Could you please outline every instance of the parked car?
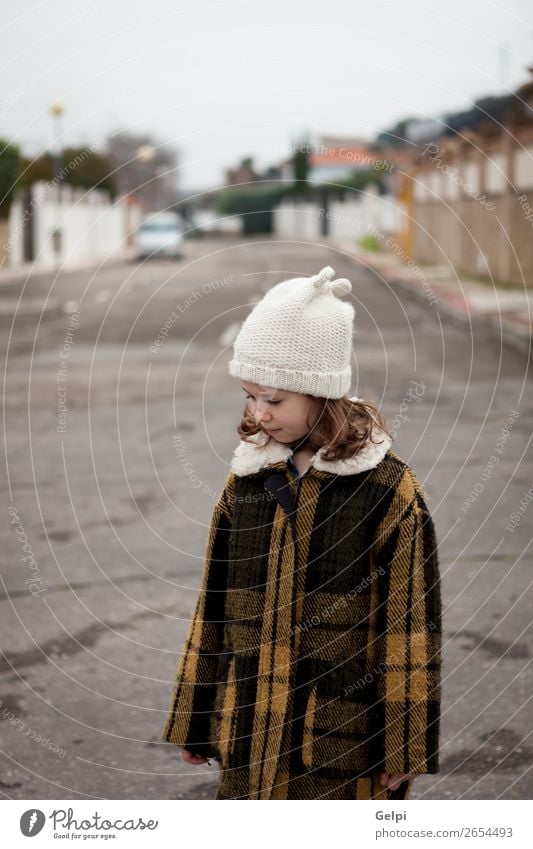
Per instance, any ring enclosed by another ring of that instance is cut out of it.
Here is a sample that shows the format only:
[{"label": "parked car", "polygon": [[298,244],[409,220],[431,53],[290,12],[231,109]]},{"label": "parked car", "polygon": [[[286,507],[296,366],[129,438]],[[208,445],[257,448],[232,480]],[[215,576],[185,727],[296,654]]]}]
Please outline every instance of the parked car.
[{"label": "parked car", "polygon": [[178,215],[172,212],[160,212],[148,214],[144,217],[135,234],[135,241],[137,248],[137,257],[142,258],[156,256],[166,256],[178,258],[182,255],[183,228]]}]

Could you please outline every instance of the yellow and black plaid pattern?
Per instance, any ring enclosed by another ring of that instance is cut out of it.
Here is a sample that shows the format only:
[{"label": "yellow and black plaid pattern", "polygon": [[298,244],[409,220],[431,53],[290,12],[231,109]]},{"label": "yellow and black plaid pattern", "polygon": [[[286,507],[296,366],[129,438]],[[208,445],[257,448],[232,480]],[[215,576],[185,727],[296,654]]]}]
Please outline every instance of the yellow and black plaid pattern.
[{"label": "yellow and black plaid pattern", "polygon": [[[230,473],[212,516],[201,589],[178,668],[176,688],[162,738],[188,749],[218,758],[223,768],[218,798],[278,799],[283,798],[407,798],[409,783],[405,782],[396,797],[376,783],[377,772],[428,773],[437,772],[440,708],[441,607],[436,536],[423,491],[411,469],[391,449],[374,469],[355,475],[337,475],[311,468],[301,480],[296,498],[293,478],[285,463],[276,463],[256,473],[240,477]],[[287,489],[296,505],[294,527],[281,503],[265,486],[266,478],[276,472],[286,475]]]}]

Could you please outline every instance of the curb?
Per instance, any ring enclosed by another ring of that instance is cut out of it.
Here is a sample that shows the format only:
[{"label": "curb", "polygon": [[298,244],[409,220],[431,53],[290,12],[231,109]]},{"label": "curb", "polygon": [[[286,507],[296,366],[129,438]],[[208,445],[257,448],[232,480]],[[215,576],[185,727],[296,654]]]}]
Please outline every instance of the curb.
[{"label": "curb", "polygon": [[[515,322],[506,318],[503,311],[494,316],[478,310],[464,299],[464,305],[459,308],[451,303],[449,297],[450,289],[439,288],[438,280],[431,282],[431,266],[425,275],[423,266],[417,265],[429,281],[433,290],[438,297],[438,311],[444,314],[462,327],[476,328],[490,331],[491,335],[499,341],[507,344],[530,358],[532,345],[531,332],[533,321],[531,310],[513,311],[521,317]],[[354,247],[352,243],[335,242],[335,246],[344,252],[350,254],[353,260],[359,261],[364,265],[382,276],[390,285],[397,286],[407,293],[411,294],[421,301],[427,301],[427,295],[421,292],[419,285],[407,266],[400,264],[393,254],[377,255]],[[469,287],[467,281],[462,281],[462,287],[467,293]]]},{"label": "curb", "polygon": [[32,263],[26,263],[15,268],[0,269],[0,296],[3,284],[23,283],[31,277],[33,279],[40,277],[48,276],[52,274],[60,274],[77,273],[83,271],[97,270],[108,265],[119,264],[125,262],[133,261],[137,255],[137,248],[129,248],[119,254],[115,254],[99,261],[93,259],[84,261],[76,265],[64,267],[51,266],[47,268],[42,268]]}]

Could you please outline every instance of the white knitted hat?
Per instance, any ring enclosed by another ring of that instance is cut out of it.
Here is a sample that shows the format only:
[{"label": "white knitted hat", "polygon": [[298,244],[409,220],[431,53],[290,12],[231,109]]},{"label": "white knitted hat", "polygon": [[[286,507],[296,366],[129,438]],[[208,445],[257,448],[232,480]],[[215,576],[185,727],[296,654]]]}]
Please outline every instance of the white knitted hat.
[{"label": "white knitted hat", "polygon": [[340,398],[349,391],[351,380],[351,349],[355,309],[350,303],[341,301],[339,297],[352,291],[351,282],[346,279],[333,280],[335,273],[329,265],[313,277],[288,279],[272,287],[256,305],[243,323],[233,344],[234,354],[229,364],[230,375],[265,386],[327,398]]}]

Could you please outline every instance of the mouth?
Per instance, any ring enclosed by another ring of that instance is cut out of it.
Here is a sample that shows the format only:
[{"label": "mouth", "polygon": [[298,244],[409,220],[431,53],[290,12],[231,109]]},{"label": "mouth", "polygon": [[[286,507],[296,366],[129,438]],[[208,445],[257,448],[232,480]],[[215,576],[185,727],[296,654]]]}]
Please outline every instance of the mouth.
[{"label": "mouth", "polygon": [[265,428],[266,432],[270,434],[273,434],[278,432],[282,429],[280,428],[269,430]]}]

